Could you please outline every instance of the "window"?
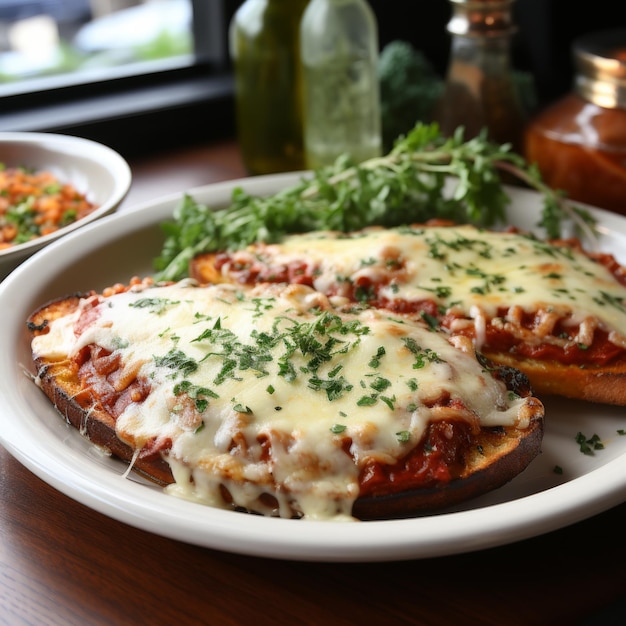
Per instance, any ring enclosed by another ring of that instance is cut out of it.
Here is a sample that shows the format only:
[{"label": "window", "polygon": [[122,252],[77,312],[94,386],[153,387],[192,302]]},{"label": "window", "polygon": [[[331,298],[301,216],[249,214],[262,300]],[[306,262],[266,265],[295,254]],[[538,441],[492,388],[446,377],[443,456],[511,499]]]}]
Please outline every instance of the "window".
[{"label": "window", "polygon": [[192,16],[191,0],[19,0],[14,0],[0,6],[0,94],[39,89],[47,84],[42,78],[57,77],[57,83],[87,81],[105,77],[122,68],[133,73],[149,71],[151,66],[159,66],[169,62],[184,63],[186,57],[193,53]]},{"label": "window", "polygon": [[234,0],[0,0],[0,130],[44,131],[63,132],[90,137],[126,151],[138,149],[138,140],[146,148],[182,138],[181,133],[198,138],[211,133],[228,132],[231,127],[232,91],[227,40],[228,24],[240,1]]}]

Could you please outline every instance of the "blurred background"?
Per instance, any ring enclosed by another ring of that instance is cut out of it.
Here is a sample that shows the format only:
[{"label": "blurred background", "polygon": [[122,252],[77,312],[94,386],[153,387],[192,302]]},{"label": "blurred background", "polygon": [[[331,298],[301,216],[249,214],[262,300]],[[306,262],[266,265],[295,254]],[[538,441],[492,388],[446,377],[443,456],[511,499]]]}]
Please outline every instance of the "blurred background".
[{"label": "blurred background", "polygon": [[172,0],[145,2],[138,0],[0,0],[0,81],[5,87],[9,84],[18,89],[28,88],[27,81],[54,75],[65,75],[68,79],[100,69],[109,69],[156,59],[171,59],[193,52],[192,9],[190,0]]},{"label": "blurred background", "polygon": [[[235,0],[0,0],[0,130],[50,130],[100,139],[126,154],[174,143],[199,141],[233,135],[232,79],[227,37],[229,20],[241,2]],[[596,0],[592,3],[575,3],[570,0],[515,0],[513,12],[518,29],[512,40],[512,56],[515,69],[530,79],[536,109],[552,102],[570,89],[573,75],[571,45],[576,36],[598,30],[626,25],[626,4],[612,0]],[[378,20],[380,48],[395,40],[408,41],[441,77],[446,73],[451,39],[445,28],[452,10],[449,0],[369,0]]]}]

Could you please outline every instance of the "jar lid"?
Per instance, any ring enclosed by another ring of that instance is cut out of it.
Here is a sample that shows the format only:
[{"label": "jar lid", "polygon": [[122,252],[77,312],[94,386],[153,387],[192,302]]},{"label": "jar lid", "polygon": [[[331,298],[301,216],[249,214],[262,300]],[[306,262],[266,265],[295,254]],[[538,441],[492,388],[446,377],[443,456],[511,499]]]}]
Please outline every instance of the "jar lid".
[{"label": "jar lid", "polygon": [[581,97],[599,106],[606,108],[626,108],[626,29],[615,29],[592,33],[576,39],[573,44],[573,52],[576,71],[575,89]]},{"label": "jar lid", "polygon": [[489,37],[496,37],[509,36],[516,30],[512,20],[512,6],[515,0],[450,0],[453,10],[452,16],[447,25],[447,31],[454,35]]}]

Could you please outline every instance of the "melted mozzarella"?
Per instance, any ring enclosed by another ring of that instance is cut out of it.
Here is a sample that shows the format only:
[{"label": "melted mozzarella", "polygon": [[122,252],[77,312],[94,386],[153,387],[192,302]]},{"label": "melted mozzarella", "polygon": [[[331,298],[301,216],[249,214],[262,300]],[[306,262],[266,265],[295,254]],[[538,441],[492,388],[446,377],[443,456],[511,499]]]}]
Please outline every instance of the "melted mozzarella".
[{"label": "melted mozzarella", "polygon": [[[348,519],[358,492],[359,468],[370,459],[393,464],[419,442],[429,422],[438,419],[437,400],[448,395],[468,408],[457,416],[477,425],[528,426],[528,399],[511,398],[504,385],[482,370],[472,353],[456,349],[445,338],[421,325],[374,310],[342,314],[332,308],[325,296],[301,286],[243,291],[224,285],[199,288],[187,282],[171,286],[138,288],[99,300],[95,316],[88,300],[74,313],[50,323],[50,332],[33,339],[33,354],[46,358],[74,354],[92,343],[121,354],[122,367],[148,380],[152,388],[145,401],[130,404],[117,419],[117,434],[137,449],[156,439],[173,441],[167,457],[176,481],[170,492],[217,506],[224,506],[223,489],[227,488],[234,505],[265,513],[290,517],[295,511],[313,519]],[[341,448],[345,436],[352,440],[350,455]],[[88,305],[90,324],[77,324]],[[274,497],[269,504],[263,494]]]},{"label": "melted mozzarella", "polygon": [[[306,260],[316,288],[326,294],[342,285],[357,284],[360,277],[366,277],[377,283],[383,278],[386,285],[379,294],[386,299],[415,302],[430,298],[446,308],[459,307],[476,321],[477,345],[484,334],[484,321],[497,315],[499,309],[517,306],[528,312],[540,310],[554,311],[576,326],[591,316],[599,320],[602,328],[612,333],[611,341],[619,345],[624,343],[626,324],[626,290],[603,265],[570,248],[553,246],[521,234],[484,231],[468,225],[454,227],[405,227],[393,229],[373,228],[351,235],[327,231],[288,236],[282,243],[261,248],[261,256],[276,264],[288,264],[295,259]],[[393,268],[401,264],[403,268],[399,272]]]}]

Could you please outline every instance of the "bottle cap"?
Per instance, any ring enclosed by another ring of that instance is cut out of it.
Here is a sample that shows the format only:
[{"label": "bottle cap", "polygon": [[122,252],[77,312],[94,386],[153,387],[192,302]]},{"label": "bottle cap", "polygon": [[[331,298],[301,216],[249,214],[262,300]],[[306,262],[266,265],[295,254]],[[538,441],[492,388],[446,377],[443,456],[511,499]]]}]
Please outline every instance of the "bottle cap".
[{"label": "bottle cap", "polygon": [[588,34],[575,40],[573,44],[573,53],[576,70],[575,90],[582,98],[604,108],[626,108],[626,29],[615,29]]}]

